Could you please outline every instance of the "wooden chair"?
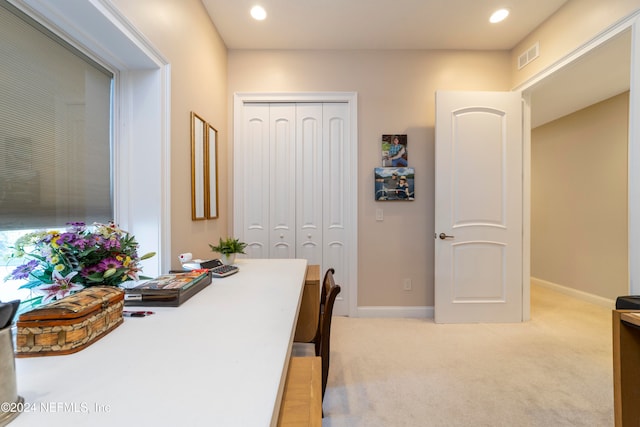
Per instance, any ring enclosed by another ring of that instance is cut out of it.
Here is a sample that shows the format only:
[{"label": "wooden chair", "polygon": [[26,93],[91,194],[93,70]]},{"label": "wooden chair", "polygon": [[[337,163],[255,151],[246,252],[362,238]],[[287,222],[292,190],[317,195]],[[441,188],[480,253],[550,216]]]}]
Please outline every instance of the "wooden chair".
[{"label": "wooden chair", "polygon": [[329,268],[326,272],[322,284],[318,325],[315,336],[311,342],[314,343],[316,356],[320,356],[322,360],[322,398],[324,398],[327,382],[330,360],[330,337],[333,307],[337,296],[341,290],[340,286],[335,283],[334,278],[335,269]]}]

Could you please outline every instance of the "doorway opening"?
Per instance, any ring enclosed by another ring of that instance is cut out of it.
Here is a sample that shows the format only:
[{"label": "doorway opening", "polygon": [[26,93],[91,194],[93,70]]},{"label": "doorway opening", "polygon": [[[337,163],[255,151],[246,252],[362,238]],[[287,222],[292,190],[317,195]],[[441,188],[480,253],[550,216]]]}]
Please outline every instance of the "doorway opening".
[{"label": "doorway opening", "polygon": [[531,115],[531,236],[530,240],[531,282],[601,305],[610,306],[616,296],[628,294],[630,285],[629,244],[631,240],[628,211],[630,177],[627,167],[629,163],[628,149],[632,143],[629,132],[631,29],[627,27],[524,91],[530,101]]}]

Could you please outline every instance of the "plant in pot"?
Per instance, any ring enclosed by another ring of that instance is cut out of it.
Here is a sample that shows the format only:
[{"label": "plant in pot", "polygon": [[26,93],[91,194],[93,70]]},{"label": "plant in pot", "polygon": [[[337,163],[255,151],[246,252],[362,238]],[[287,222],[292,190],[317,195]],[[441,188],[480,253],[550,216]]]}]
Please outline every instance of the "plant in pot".
[{"label": "plant in pot", "polygon": [[212,251],[220,253],[221,255],[220,259],[223,264],[230,265],[234,263],[236,254],[245,254],[244,250],[248,244],[239,241],[239,239],[229,237],[225,239],[220,238],[217,246],[210,244],[209,245]]}]

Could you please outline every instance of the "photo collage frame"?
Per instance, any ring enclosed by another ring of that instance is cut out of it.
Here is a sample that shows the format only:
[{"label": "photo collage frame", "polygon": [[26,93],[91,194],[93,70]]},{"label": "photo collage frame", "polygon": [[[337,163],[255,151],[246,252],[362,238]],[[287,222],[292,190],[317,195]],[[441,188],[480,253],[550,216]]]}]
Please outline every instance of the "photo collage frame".
[{"label": "photo collage frame", "polygon": [[374,168],[375,196],[375,201],[411,201],[415,200],[415,168],[409,167],[408,142],[406,134],[383,134],[381,138],[381,158],[382,166]]}]

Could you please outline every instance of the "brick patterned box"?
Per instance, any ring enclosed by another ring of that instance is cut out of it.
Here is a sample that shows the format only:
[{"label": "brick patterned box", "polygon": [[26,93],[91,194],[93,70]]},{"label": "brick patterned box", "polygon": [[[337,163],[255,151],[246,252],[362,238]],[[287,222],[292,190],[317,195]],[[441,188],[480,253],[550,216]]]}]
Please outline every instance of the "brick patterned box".
[{"label": "brick patterned box", "polygon": [[111,286],[95,286],[86,288],[77,293],[27,312],[20,315],[17,322],[16,345],[16,357],[27,357],[72,354],[85,348],[121,324],[123,320],[124,290]]}]

